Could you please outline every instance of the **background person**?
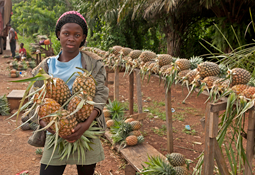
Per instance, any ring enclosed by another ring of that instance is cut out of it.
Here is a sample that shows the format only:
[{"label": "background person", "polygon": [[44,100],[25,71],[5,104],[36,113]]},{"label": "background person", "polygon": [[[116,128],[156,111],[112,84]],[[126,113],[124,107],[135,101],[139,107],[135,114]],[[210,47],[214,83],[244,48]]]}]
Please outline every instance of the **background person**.
[{"label": "background person", "polygon": [[12,58],[16,57],[15,56],[16,46],[15,31],[11,26],[12,25],[7,26],[9,27],[9,35],[8,33],[9,37],[9,41],[11,50]]}]

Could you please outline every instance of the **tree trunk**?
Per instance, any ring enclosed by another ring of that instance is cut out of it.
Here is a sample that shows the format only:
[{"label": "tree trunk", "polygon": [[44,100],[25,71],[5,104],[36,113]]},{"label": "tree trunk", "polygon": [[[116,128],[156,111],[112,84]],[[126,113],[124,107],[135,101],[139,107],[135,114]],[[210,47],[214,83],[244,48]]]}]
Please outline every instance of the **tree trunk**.
[{"label": "tree trunk", "polygon": [[180,40],[181,40],[175,32],[168,32],[167,34],[166,32],[167,46],[167,53],[175,57],[179,56],[180,54]]}]

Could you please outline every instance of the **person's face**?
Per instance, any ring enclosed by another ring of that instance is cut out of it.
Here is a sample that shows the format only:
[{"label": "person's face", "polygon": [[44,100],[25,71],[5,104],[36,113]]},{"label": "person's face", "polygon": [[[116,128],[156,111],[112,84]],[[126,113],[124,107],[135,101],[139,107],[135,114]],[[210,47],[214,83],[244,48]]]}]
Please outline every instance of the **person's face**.
[{"label": "person's face", "polygon": [[23,44],[20,44],[20,47],[23,48]]},{"label": "person's face", "polygon": [[60,40],[61,45],[63,49],[63,51],[71,52],[75,52],[79,51],[79,47],[81,43],[86,37],[83,33],[83,30],[80,25],[79,25],[75,23],[68,23],[64,25],[63,25],[60,31],[59,33],[58,31],[58,37]]}]

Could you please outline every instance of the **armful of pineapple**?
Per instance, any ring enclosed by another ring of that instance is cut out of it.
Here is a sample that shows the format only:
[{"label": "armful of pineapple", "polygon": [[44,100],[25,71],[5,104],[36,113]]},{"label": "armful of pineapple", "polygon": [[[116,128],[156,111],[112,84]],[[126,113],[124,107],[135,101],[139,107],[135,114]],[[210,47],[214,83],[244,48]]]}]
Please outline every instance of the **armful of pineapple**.
[{"label": "armful of pineapple", "polygon": [[73,143],[79,139],[83,134],[90,126],[91,124],[96,118],[98,114],[98,111],[95,109],[94,109],[91,114],[89,118],[84,122],[78,123],[78,125],[74,128],[72,130],[72,134],[67,136],[59,136],[67,140],[68,142]]}]

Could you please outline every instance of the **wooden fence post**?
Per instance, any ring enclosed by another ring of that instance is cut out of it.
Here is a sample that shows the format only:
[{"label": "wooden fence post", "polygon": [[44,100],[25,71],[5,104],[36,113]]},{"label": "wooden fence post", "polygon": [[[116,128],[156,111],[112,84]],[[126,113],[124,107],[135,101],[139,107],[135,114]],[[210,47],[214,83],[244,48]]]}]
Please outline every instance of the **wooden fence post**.
[{"label": "wooden fence post", "polygon": [[173,151],[173,135],[172,120],[171,99],[171,88],[169,88],[165,95],[165,99],[166,103],[165,108],[166,106],[166,116],[167,132],[167,149],[169,153],[172,153]]},{"label": "wooden fence post", "polygon": [[119,101],[119,67],[116,67],[116,68],[114,72],[114,100],[115,100]]},{"label": "wooden fence post", "polygon": [[134,99],[134,74],[132,71],[129,76],[129,115],[132,115],[133,113]]},{"label": "wooden fence post", "polygon": [[249,112],[248,124],[247,139],[246,153],[247,161],[245,163],[245,175],[252,175],[252,163],[254,151],[254,144],[255,128],[255,123],[254,110],[252,109],[250,109]]},{"label": "wooden fence post", "polygon": [[139,114],[143,113],[142,100],[141,84],[141,79],[140,75],[139,70],[135,70],[136,74],[136,84],[137,96],[138,108],[138,112]]}]

